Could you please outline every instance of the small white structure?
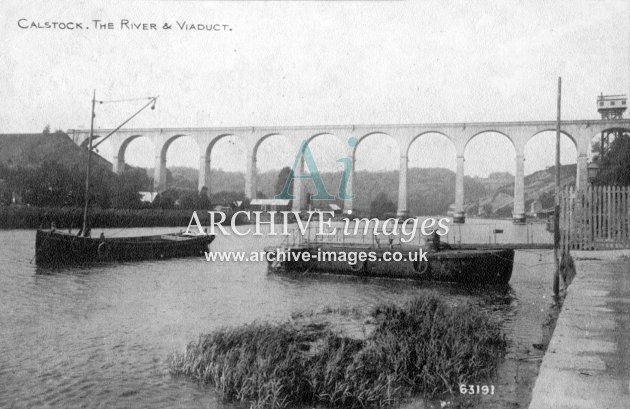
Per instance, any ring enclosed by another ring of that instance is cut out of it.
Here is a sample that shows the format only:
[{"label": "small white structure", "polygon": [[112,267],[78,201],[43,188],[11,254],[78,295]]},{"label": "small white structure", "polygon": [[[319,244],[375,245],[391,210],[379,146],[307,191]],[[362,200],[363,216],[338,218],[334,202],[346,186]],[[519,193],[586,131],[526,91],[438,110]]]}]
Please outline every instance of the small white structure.
[{"label": "small white structure", "polygon": [[602,119],[622,119],[624,113],[627,108],[627,95],[603,95],[603,92],[597,99],[597,107],[598,111],[601,115]]},{"label": "small white structure", "polygon": [[250,206],[253,210],[272,211],[289,211],[291,201],[287,199],[255,199],[250,202]]}]

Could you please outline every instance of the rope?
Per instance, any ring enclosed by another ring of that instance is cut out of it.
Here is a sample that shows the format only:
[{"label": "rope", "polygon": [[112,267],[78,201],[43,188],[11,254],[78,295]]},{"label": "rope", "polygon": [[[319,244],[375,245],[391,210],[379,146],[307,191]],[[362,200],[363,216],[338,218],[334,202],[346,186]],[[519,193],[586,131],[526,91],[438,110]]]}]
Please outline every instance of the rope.
[{"label": "rope", "polygon": [[103,100],[99,100],[95,101],[101,104],[113,103],[126,102],[130,102],[148,100],[152,99],[154,97],[144,97],[142,98],[137,98],[121,99]]},{"label": "rope", "polygon": [[[515,264],[523,266],[528,268],[545,265],[556,264],[553,262],[547,262],[541,263],[529,264],[518,262],[512,260],[513,264]],[[496,254],[492,254],[492,256],[503,260],[510,261],[510,259],[501,256]]]}]

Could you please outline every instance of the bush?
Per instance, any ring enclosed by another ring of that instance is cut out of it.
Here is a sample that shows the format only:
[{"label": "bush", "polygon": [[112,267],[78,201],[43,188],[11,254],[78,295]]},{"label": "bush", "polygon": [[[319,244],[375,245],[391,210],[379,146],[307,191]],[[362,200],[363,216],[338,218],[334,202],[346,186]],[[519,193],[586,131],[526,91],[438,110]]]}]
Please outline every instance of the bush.
[{"label": "bush", "polygon": [[492,374],[507,345],[498,323],[477,307],[470,305],[450,307],[435,295],[414,298],[402,307],[391,304],[377,306],[372,313],[377,327],[365,340],[358,340],[342,336],[325,327],[319,328],[315,325],[299,327],[289,322],[278,324],[251,324],[232,329],[223,329],[202,337],[189,345],[184,353],[170,356],[170,373],[213,385],[226,401],[253,402],[257,408],[282,408],[303,404],[315,405],[320,404],[337,407],[384,407],[417,393],[430,397],[447,392],[453,393],[459,384],[479,382]]},{"label": "bush", "polygon": [[[193,210],[175,209],[91,209],[89,216],[91,228],[104,228],[113,227],[117,228],[134,227],[187,227],[192,217]],[[76,207],[54,208],[41,208],[29,206],[12,206],[4,207],[0,206],[0,228],[28,228],[49,227],[53,221],[57,228],[79,228],[82,224],[83,209]],[[203,226],[209,225],[210,219],[207,209],[199,209],[197,213]],[[247,222],[244,216],[237,219],[236,224],[243,224]],[[231,219],[233,213],[226,213],[227,222]]]}]

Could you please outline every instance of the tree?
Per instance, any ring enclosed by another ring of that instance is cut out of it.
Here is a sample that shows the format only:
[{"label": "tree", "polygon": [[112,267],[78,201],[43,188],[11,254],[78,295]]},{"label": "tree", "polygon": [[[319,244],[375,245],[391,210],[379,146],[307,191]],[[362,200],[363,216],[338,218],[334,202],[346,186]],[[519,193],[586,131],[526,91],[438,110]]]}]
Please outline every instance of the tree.
[{"label": "tree", "polygon": [[179,191],[172,189],[168,189],[163,192],[158,193],[154,199],[152,203],[154,208],[163,209],[171,209],[175,208],[175,204],[179,199]]},{"label": "tree", "polygon": [[[291,167],[285,167],[280,170],[275,186],[275,190],[274,195],[280,194],[283,190],[287,180],[291,172]],[[293,194],[293,188],[294,180],[292,179],[289,186],[288,190],[289,194]]]},{"label": "tree", "polygon": [[179,207],[183,209],[195,209],[199,207],[199,193],[194,191],[188,191],[183,193],[180,197],[179,203]]},{"label": "tree", "polygon": [[150,179],[144,170],[144,169],[128,167],[122,174],[117,176],[116,181],[118,183],[113,184],[111,191],[112,201],[112,206],[116,208],[140,208],[142,205],[140,194],[139,192],[145,190],[146,186],[150,183]]},{"label": "tree", "polygon": [[220,192],[213,194],[210,199],[211,203],[218,205],[228,206],[232,207],[234,202],[242,202],[246,205],[249,201],[243,192],[221,191]]},{"label": "tree", "polygon": [[21,168],[16,170],[12,184],[19,187],[23,194],[23,199],[25,203],[35,206],[46,207],[80,206],[83,201],[84,188],[83,184],[82,175],[75,172],[72,172],[57,162],[48,161],[43,163],[38,168]]},{"label": "tree", "polygon": [[389,198],[385,192],[380,192],[371,203],[370,207],[370,211],[371,217],[375,217],[381,219],[387,217],[387,215],[396,212],[396,205]]},{"label": "tree", "polygon": [[609,148],[600,160],[600,170],[598,175],[594,182],[595,184],[610,185],[620,185],[625,186],[630,185],[630,132],[625,132],[610,143]]},{"label": "tree", "polygon": [[199,192],[198,207],[201,209],[208,209],[211,207],[211,203],[209,197],[208,188],[204,185]]},{"label": "tree", "polygon": [[491,203],[486,203],[481,206],[481,214],[485,216],[489,216],[493,215],[493,207]]}]

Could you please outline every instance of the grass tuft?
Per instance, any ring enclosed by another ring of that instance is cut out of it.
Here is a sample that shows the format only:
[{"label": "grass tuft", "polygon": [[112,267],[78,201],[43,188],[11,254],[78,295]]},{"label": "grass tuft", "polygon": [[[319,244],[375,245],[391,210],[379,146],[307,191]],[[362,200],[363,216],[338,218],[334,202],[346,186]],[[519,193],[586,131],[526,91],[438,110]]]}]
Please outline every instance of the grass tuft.
[{"label": "grass tuft", "polygon": [[251,324],[231,329],[224,329],[204,336],[189,345],[184,353],[170,356],[170,373],[187,377],[214,386],[225,401],[251,402],[254,408],[282,408],[303,404],[319,404],[333,407],[356,408],[389,406],[412,395],[422,395],[429,398],[449,392],[456,393],[459,384],[485,379],[493,373],[507,346],[499,324],[474,305],[449,306],[434,295],[416,297],[402,306],[387,304],[377,306],[371,313],[377,327],[365,339],[359,340],[340,335],[325,325],[296,325],[290,322],[279,324]]}]

